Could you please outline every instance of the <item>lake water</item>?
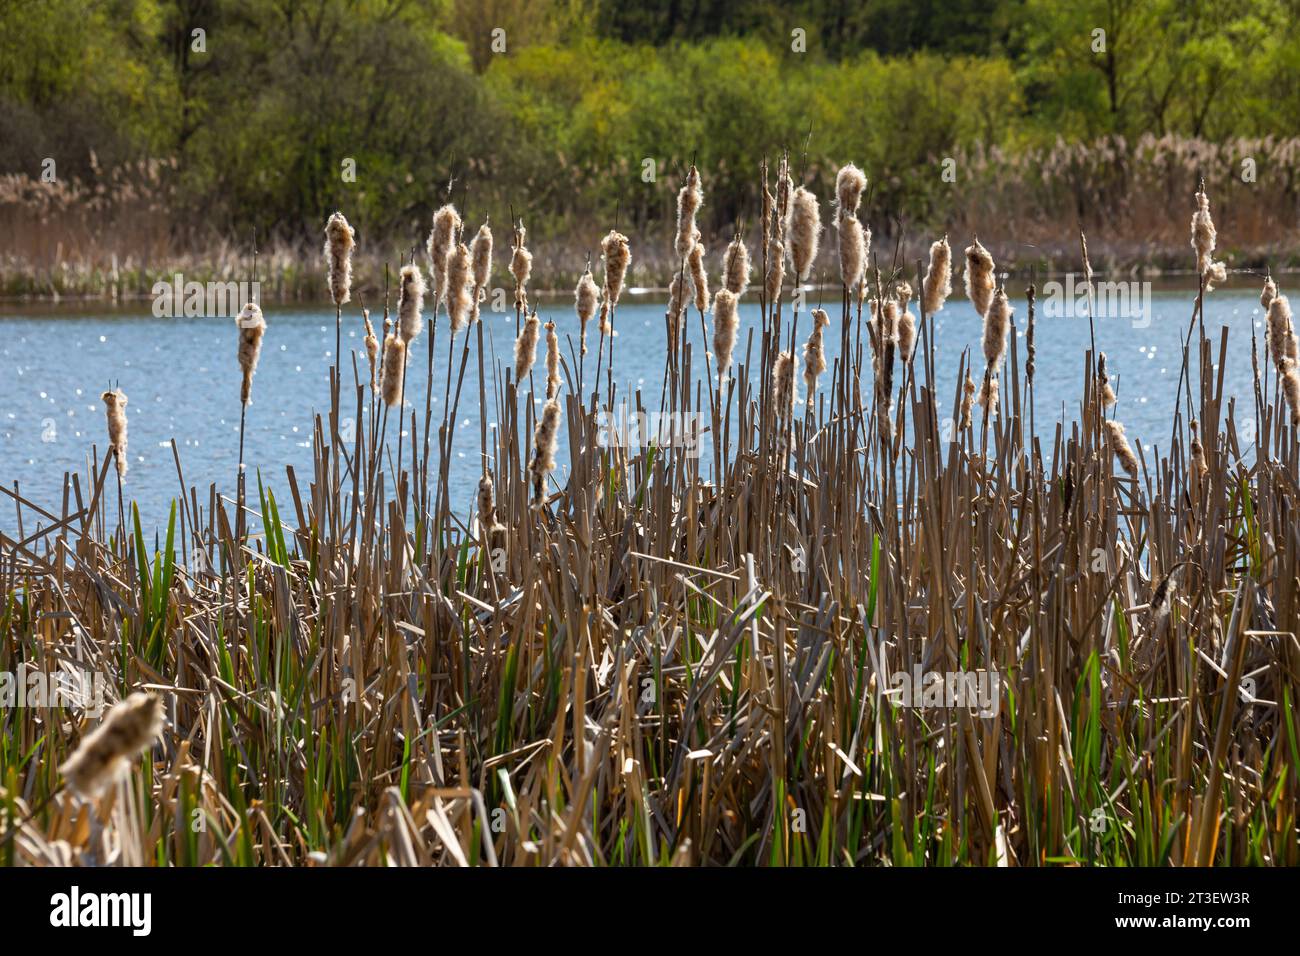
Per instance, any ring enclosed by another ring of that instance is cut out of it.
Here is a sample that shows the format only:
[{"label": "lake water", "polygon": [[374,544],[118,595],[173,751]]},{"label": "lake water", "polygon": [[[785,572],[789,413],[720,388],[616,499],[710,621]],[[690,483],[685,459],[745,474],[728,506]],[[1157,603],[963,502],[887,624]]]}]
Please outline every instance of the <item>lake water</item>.
[{"label": "lake water", "polygon": [[[0,304],[0,483],[58,513],[64,471],[85,469],[91,445],[106,448],[105,412],[99,396],[113,380],[128,394],[130,468],[124,491],[139,503],[145,526],[165,524],[169,503],[179,489],[171,443],[178,446],[187,484],[197,485],[204,501],[209,483],[233,493],[238,456],[239,392],[235,324],[230,318],[154,318],[146,301],[129,307]],[[248,414],[246,453],[253,488],[255,468],[277,489],[289,464],[306,476],[314,414],[329,406],[328,368],[334,363],[334,309],[324,306],[267,307],[268,328]],[[1194,307],[1194,288],[1153,290],[1146,316],[1098,318],[1095,331],[1119,395],[1117,414],[1132,439],[1164,449],[1168,442],[1181,359],[1181,341]],[[1037,330],[1037,427],[1046,440],[1061,414],[1078,415],[1083,354],[1090,342],[1087,315],[1049,314],[1052,305],[1040,291]],[[645,391],[647,405],[657,409],[664,361],[663,303],[650,297],[624,296],[617,319],[616,378],[624,386]],[[1216,344],[1221,324],[1230,327],[1226,389],[1249,406],[1251,391],[1250,334],[1253,326],[1262,343],[1263,323],[1256,279],[1234,277],[1234,283],[1207,296],[1205,328]],[[951,400],[962,350],[969,347],[978,355],[981,321],[957,289],[936,322],[936,368],[945,409]],[[458,436],[450,468],[454,501],[467,501],[480,474],[476,368],[472,355],[456,423]],[[483,312],[485,348],[504,362],[510,361],[515,329],[514,313]],[[426,377],[425,344],[421,339],[408,374],[406,400],[422,409]],[[539,315],[556,320],[562,334],[578,334],[571,298],[539,302]],[[344,316],[344,352],[361,348],[364,331],[356,308]],[[743,355],[746,331],[759,323],[756,300],[742,307],[738,356]],[[0,530],[14,530],[17,520],[12,501],[0,495]],[[838,349],[837,306],[825,338],[829,368]],[[435,421],[441,421],[444,370],[435,368]],[[1026,303],[1014,297],[1015,318],[1022,340]],[[1069,313],[1072,300],[1067,285],[1054,310]],[[437,364],[445,365],[445,320],[442,316]],[[698,318],[691,314],[691,336],[698,353]],[[810,324],[801,316],[799,337],[804,339]],[[596,336],[593,322],[590,361],[594,361]]]}]

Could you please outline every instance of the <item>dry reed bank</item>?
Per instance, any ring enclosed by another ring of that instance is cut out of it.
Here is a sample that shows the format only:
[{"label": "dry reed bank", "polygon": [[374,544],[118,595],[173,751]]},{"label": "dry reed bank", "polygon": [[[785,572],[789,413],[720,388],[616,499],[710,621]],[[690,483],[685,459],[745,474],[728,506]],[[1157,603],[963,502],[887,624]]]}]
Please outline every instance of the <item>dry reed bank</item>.
[{"label": "dry reed bank", "polygon": [[[641,248],[613,229],[576,282],[574,315],[533,311],[534,256],[524,227],[468,223],[450,202],[435,212],[424,251],[394,264],[388,293],[356,300],[361,286],[385,288],[343,215],[330,217],[323,256],[337,324],[365,328],[364,345],[331,371],[333,406],[315,421],[312,471],[272,477],[273,462],[241,464],[228,488],[187,488],[179,453],[174,521],[158,536],[141,529],[121,480],[131,404],[119,390],[104,393],[109,437],[55,504],[5,490],[25,529],[0,541],[0,672],[100,673],[110,710],[100,718],[28,705],[0,709],[0,858],[9,864],[270,865],[1293,865],[1300,861],[1296,813],[1300,773],[1299,580],[1300,373],[1286,289],[1227,269],[1228,231],[1195,183],[1180,198],[1179,232],[1201,289],[1190,301],[1175,416],[1151,455],[1113,416],[1115,368],[1093,350],[1079,356],[1079,391],[1048,445],[1034,439],[1033,421],[1062,399],[1035,395],[1034,306],[1015,316],[1005,293],[1002,247],[982,222],[969,247],[937,238],[915,261],[870,236],[865,175],[846,165],[824,192],[784,161],[762,166],[752,234],[706,251],[699,226],[707,185],[692,166],[677,193],[662,391],[628,393],[618,379],[618,302]],[[1254,401],[1224,403],[1221,360],[1228,332],[1205,326],[1202,304],[1224,280],[1262,285],[1269,335],[1254,344]],[[965,293],[985,321],[981,354],[964,356],[958,394],[934,394],[934,318],[950,295]],[[476,490],[448,486],[459,402],[494,408],[499,426],[478,436],[484,477]],[[230,359],[244,371],[240,395],[202,397],[252,414],[265,316],[250,302],[232,331]],[[513,290],[518,338],[513,355],[485,355],[478,303],[496,276]],[[611,442],[598,413],[623,404],[667,415],[672,428],[650,444]],[[408,363],[450,363],[440,422],[431,395],[406,392]],[[793,293],[829,262],[843,294],[823,311]],[[1090,275],[1089,244],[1073,232],[1057,239]],[[737,323],[739,300],[761,302],[760,324]],[[714,450],[707,472],[692,450],[696,437]],[[338,426],[344,414],[364,424],[345,442]],[[569,474],[555,471],[558,443],[568,446]]]}]

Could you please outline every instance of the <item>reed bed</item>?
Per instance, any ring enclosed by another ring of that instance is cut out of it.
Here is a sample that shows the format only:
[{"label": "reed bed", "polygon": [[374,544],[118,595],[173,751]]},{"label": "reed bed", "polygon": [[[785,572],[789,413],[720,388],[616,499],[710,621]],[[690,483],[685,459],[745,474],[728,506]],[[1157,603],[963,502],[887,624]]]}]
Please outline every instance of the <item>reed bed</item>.
[{"label": "reed bed", "polygon": [[[930,262],[878,261],[857,221],[857,175],[822,236],[819,197],[783,163],[772,178],[764,165],[760,244],[694,260],[701,181],[692,169],[676,243],[678,295],[665,317],[664,384],[658,395],[622,390],[611,332],[633,242],[611,230],[575,293],[576,310],[537,316],[522,223],[511,223],[510,263],[474,261],[473,288],[513,268],[519,339],[512,354],[487,351],[476,307],[466,321],[461,214],[445,211],[431,282],[406,263],[396,324],[375,328],[358,302],[339,314],[368,333],[366,349],[344,356],[332,407],[315,419],[311,473],[250,474],[247,496],[187,486],[177,452],[178,496],[165,532],[143,530],[107,448],[94,447],[53,511],[4,488],[24,530],[0,540],[0,669],[105,674],[108,716],[17,707],[0,710],[0,859],[9,864],[264,865],[1291,865],[1298,864],[1300,535],[1294,353],[1254,344],[1256,388],[1244,408],[1222,391],[1227,332],[1206,328],[1206,285],[1190,304],[1176,414],[1168,436],[1125,436],[1102,355],[1080,354],[1076,411],[1041,442],[1034,419],[1062,397],[1034,397],[1032,285],[1021,317],[993,271],[998,248],[970,240],[986,331],[983,362],[964,354],[956,394],[935,394],[935,315],[953,287],[951,247],[935,236]],[[473,488],[447,484],[455,433],[404,387],[404,369],[427,348],[429,363],[447,361],[451,405],[476,400],[500,425],[478,437],[484,476]],[[996,713],[902,698],[897,674],[995,671]],[[808,274],[818,242],[851,241],[839,303],[812,311],[790,285]],[[621,404],[680,417],[664,440],[624,446],[604,440],[599,413]],[[98,795],[82,784],[90,760],[119,770]],[[1270,330],[1269,345],[1295,341],[1282,306]],[[759,301],[760,323],[738,323],[736,300]],[[700,458],[677,422],[702,421]],[[715,268],[711,324],[703,269]],[[346,442],[338,429],[345,415],[362,423]],[[535,363],[545,317],[545,366]]]}]

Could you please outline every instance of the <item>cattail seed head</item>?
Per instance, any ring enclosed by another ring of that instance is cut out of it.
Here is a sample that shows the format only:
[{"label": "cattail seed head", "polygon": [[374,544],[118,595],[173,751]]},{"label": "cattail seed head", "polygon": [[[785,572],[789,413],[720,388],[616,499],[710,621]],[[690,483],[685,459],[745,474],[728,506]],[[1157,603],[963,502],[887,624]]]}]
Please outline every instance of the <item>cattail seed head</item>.
[{"label": "cattail seed head", "polygon": [[699,173],[693,164],[689,170],[686,184],[679,190],[677,202],[677,234],[675,247],[678,257],[683,259],[689,256],[698,239],[695,218],[703,199]]},{"label": "cattail seed head", "polygon": [[1191,435],[1189,457],[1189,467],[1191,479],[1191,483],[1194,488],[1199,489],[1208,474],[1208,466],[1204,449],[1199,437],[1199,426],[1197,421],[1193,419],[1190,424],[1190,431]]},{"label": "cattail seed head", "polygon": [[747,247],[738,234],[727,247],[724,253],[723,273],[725,289],[738,297],[746,293],[751,277],[751,262]]},{"label": "cattail seed head", "polygon": [[983,350],[990,373],[996,374],[1005,356],[1012,312],[1007,295],[1003,289],[997,289],[985,314],[983,337]]},{"label": "cattail seed head", "polygon": [[522,381],[524,377],[530,373],[535,363],[540,326],[540,322],[535,311],[526,320],[515,343],[515,379],[517,383]]},{"label": "cattail seed head", "polygon": [[1297,359],[1297,343],[1292,321],[1292,314],[1287,295],[1275,294],[1271,299],[1267,315],[1266,344],[1276,366],[1281,370],[1281,362],[1288,358]]},{"label": "cattail seed head", "polygon": [[817,255],[821,227],[819,204],[813,193],[801,185],[793,194],[790,218],[790,236],[791,258],[797,281],[802,282],[806,280]]},{"label": "cattail seed head", "polygon": [[1269,310],[1271,303],[1278,293],[1278,288],[1274,280],[1269,276],[1267,278],[1260,297],[1261,306],[1266,312]]},{"label": "cattail seed head", "polygon": [[931,316],[943,309],[947,297],[951,294],[951,250],[946,237],[932,243],[928,268],[923,281],[922,292],[922,305],[925,315]]},{"label": "cattail seed head", "polygon": [[475,288],[481,290],[487,288],[490,280],[492,264],[493,246],[493,235],[488,223],[484,222],[480,227],[473,240],[470,247],[473,281]]},{"label": "cattail seed head", "polygon": [[402,267],[399,276],[398,323],[403,345],[409,347],[410,343],[419,335],[423,328],[422,309],[426,289],[425,280],[419,268],[412,263]]},{"label": "cattail seed head", "polygon": [[324,249],[328,264],[328,279],[331,299],[336,306],[340,306],[350,300],[351,273],[351,257],[355,242],[355,231],[340,212],[335,212],[328,219],[325,231],[326,239]]},{"label": "cattail seed head", "polygon": [[1196,193],[1197,208],[1193,215],[1191,223],[1191,243],[1197,255],[1198,274],[1205,275],[1212,265],[1212,255],[1215,250],[1217,241],[1217,232],[1211,216],[1208,197],[1202,186]]},{"label": "cattail seed head", "polygon": [[430,270],[434,284],[434,297],[433,306],[435,314],[447,291],[447,278],[448,260],[453,248],[453,244],[463,225],[462,220],[454,206],[448,203],[438,209],[433,216],[432,227],[426,245]]},{"label": "cattail seed head", "polygon": [[697,232],[695,241],[688,256],[688,263],[691,279],[693,295],[693,303],[698,311],[702,313],[708,309],[709,291],[707,273],[704,260],[704,247]]},{"label": "cattail seed head", "polygon": [[114,706],[95,729],[83,739],[70,758],[59,769],[71,789],[84,797],[96,796],[115,779],[123,768],[151,746],[162,730],[163,716],[163,700],[153,693],[135,692]]},{"label": "cattail seed head", "polygon": [[551,398],[545,405],[535,430],[533,454],[529,467],[533,480],[533,494],[531,505],[534,509],[540,509],[544,503],[545,478],[555,467],[554,455],[556,451],[560,411],[557,399]]},{"label": "cattail seed head", "polygon": [[239,331],[238,360],[242,375],[241,392],[241,403],[246,405],[250,401],[252,381],[259,359],[261,347],[266,325],[262,311],[256,303],[249,303],[244,306],[236,320]]},{"label": "cattail seed head", "polygon": [[128,401],[126,394],[120,389],[104,391],[101,398],[106,407],[107,428],[110,450],[114,457],[118,477],[125,478],[128,469],[127,452],[128,441],[126,408]]},{"label": "cattail seed head", "polygon": [[406,344],[400,334],[387,335],[384,345],[383,355],[382,396],[386,405],[390,407],[396,406],[401,402],[407,349]]},{"label": "cattail seed head", "polygon": [[587,326],[590,321],[596,314],[599,304],[599,291],[589,267],[584,272],[577,285],[575,292],[575,305],[580,324],[581,354],[585,355],[587,350],[586,340]]},{"label": "cattail seed head", "polygon": [[900,303],[901,310],[897,322],[897,341],[900,358],[905,364],[911,360],[916,339],[916,318],[904,303]]},{"label": "cattail seed head", "polygon": [[1097,374],[1099,397],[1103,408],[1109,407],[1115,404],[1117,397],[1109,382],[1109,378],[1106,368],[1106,358],[1105,353],[1100,353],[1099,357]]},{"label": "cattail seed head", "polygon": [[821,309],[812,309],[813,328],[804,348],[804,380],[806,387],[806,400],[812,403],[818,378],[826,369],[823,341],[823,330],[829,323],[829,318],[825,310]]},{"label": "cattail seed head", "polygon": [[726,287],[716,293],[713,307],[714,329],[713,347],[720,381],[730,367],[738,330],[738,294]]},{"label": "cattail seed head", "polygon": [[767,273],[765,280],[765,293],[766,299],[769,304],[776,302],[780,295],[782,290],[784,274],[784,247],[780,241],[773,241],[770,246]]},{"label": "cattail seed head", "polygon": [[558,339],[555,323],[549,320],[545,325],[547,336],[547,352],[546,356],[547,378],[547,398],[553,398],[557,394],[560,383],[559,366],[560,357]]},{"label": "cattail seed head", "polygon": [[996,414],[998,408],[999,390],[999,381],[990,375],[986,375],[977,400],[979,405],[984,408],[990,416]]},{"label": "cattail seed head", "polygon": [[867,184],[867,179],[863,171],[850,162],[838,171],[836,183],[837,218],[842,220],[856,217],[862,194]]},{"label": "cattail seed head", "polygon": [[515,281],[515,302],[517,310],[522,310],[526,308],[528,302],[526,289],[527,283],[530,277],[533,257],[531,252],[525,247],[526,231],[521,219],[515,231],[510,269]]},{"label": "cattail seed head", "polygon": [[962,388],[963,397],[960,408],[960,416],[959,429],[964,431],[970,427],[972,422],[972,406],[976,395],[977,387],[968,372]]},{"label": "cattail seed head", "polygon": [[363,318],[366,332],[364,343],[369,368],[370,380],[370,387],[373,394],[377,388],[377,375],[379,359],[379,342],[375,334],[374,329],[370,321],[369,310],[363,309]]},{"label": "cattail seed head", "polygon": [[1139,462],[1126,436],[1124,425],[1114,420],[1104,420],[1103,424],[1107,435],[1107,440],[1118,463],[1131,477],[1136,478],[1138,474]]},{"label": "cattail seed head", "polygon": [[779,421],[788,421],[792,419],[795,399],[794,384],[794,362],[790,351],[782,350],[775,359],[772,368],[772,392],[775,411]]},{"label": "cattail seed head", "polygon": [[490,476],[485,474],[480,481],[478,488],[478,500],[480,533],[485,539],[491,552],[504,545],[505,529],[498,519],[494,493],[494,484]]},{"label": "cattail seed head", "polygon": [[1295,358],[1283,358],[1279,364],[1280,380],[1280,386],[1291,412],[1291,420],[1294,427],[1300,428],[1300,369]]},{"label": "cattail seed head", "polygon": [[866,234],[860,221],[854,216],[840,217],[837,223],[841,276],[845,289],[852,290],[862,280],[867,254]]},{"label": "cattail seed head", "polygon": [[966,267],[963,275],[966,292],[981,318],[986,315],[993,301],[994,285],[994,261],[987,249],[976,239],[973,244],[966,249]]},{"label": "cattail seed head", "polygon": [[604,298],[601,307],[601,329],[603,335],[612,335],[612,311],[617,304],[622,293],[631,256],[628,238],[615,230],[611,230],[602,241],[602,257],[605,262]]},{"label": "cattail seed head", "polygon": [[469,248],[462,242],[457,242],[447,259],[446,300],[452,335],[469,324],[474,302],[474,289],[471,274],[471,254]]}]

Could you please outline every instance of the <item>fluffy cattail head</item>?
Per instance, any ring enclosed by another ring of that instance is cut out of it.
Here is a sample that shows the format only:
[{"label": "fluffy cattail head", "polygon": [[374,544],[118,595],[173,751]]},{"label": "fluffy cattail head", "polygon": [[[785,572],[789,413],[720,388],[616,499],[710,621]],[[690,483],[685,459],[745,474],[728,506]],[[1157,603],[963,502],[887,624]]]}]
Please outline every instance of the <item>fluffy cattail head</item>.
[{"label": "fluffy cattail head", "polygon": [[606,300],[616,306],[623,290],[627,271],[630,261],[630,247],[628,237],[612,229],[601,242],[602,256],[605,262],[605,282]]},{"label": "fluffy cattail head", "polygon": [[1281,362],[1288,358],[1297,359],[1297,344],[1292,322],[1292,315],[1287,295],[1275,294],[1270,301],[1267,316],[1266,344],[1276,366],[1281,370]]},{"label": "fluffy cattail head", "polygon": [[470,250],[472,265],[473,282],[476,289],[482,290],[487,288],[490,280],[493,250],[493,235],[488,223],[484,222],[480,227],[471,243]]},{"label": "fluffy cattail head", "polygon": [[163,728],[163,700],[153,693],[135,692],[113,707],[95,730],[85,737],[69,759],[59,769],[72,790],[85,797],[94,797],[114,780],[122,769],[153,744]]},{"label": "fluffy cattail head", "polygon": [[851,163],[841,168],[838,173],[836,182],[837,216],[840,220],[856,217],[862,194],[867,184],[866,175],[857,167]]},{"label": "fluffy cattail head", "polygon": [[677,226],[676,249],[677,255],[682,258],[688,257],[698,239],[695,221],[696,214],[703,200],[703,194],[697,169],[693,164],[689,170],[686,184],[679,190],[677,202]]},{"label": "fluffy cattail head", "polygon": [[469,248],[462,242],[457,242],[447,259],[446,295],[447,309],[453,335],[469,323],[474,301],[471,271],[471,254]]},{"label": "fluffy cattail head", "polygon": [[731,365],[738,327],[738,312],[737,308],[738,294],[724,287],[715,294],[713,309],[714,325],[714,353],[720,381]]},{"label": "fluffy cattail head", "polygon": [[575,309],[580,322],[581,352],[585,355],[587,350],[586,341],[586,332],[588,323],[596,314],[599,304],[599,290],[588,267],[580,279],[575,290]]},{"label": "fluffy cattail head", "polygon": [[1139,464],[1137,457],[1127,439],[1124,426],[1116,420],[1104,420],[1103,424],[1107,435],[1107,440],[1117,461],[1127,474],[1134,478],[1138,476]]},{"label": "fluffy cattail head", "polygon": [[1279,364],[1280,380],[1280,386],[1291,412],[1291,420],[1294,427],[1300,428],[1300,369],[1295,358],[1282,358]]},{"label": "fluffy cattail head", "polygon": [[120,389],[102,392],[101,399],[105,404],[110,451],[112,452],[119,477],[125,477],[128,469],[127,456],[127,419],[125,409],[128,403],[127,395]]},{"label": "fluffy cattail head", "polygon": [[697,238],[688,256],[688,263],[693,293],[693,302],[697,310],[702,313],[707,310],[709,297],[708,279],[704,261],[704,248],[703,243],[699,241],[697,232]]},{"label": "fluffy cattail head", "polygon": [[807,394],[807,399],[811,404],[816,387],[818,377],[826,370],[826,364],[823,343],[823,330],[829,323],[829,318],[825,310],[821,309],[812,309],[813,327],[804,349],[804,378]]},{"label": "fluffy cattail head", "polygon": [[545,478],[556,466],[554,458],[557,442],[560,411],[557,400],[553,398],[546,402],[534,433],[534,447],[529,469],[533,477],[533,495],[530,505],[535,509],[541,509],[545,500]]},{"label": "fluffy cattail head", "polygon": [[393,334],[386,337],[383,350],[382,397],[386,405],[390,407],[397,406],[402,400],[403,383],[406,357],[406,345],[400,334]]},{"label": "fluffy cattail head", "polygon": [[484,474],[478,486],[478,501],[480,532],[485,537],[490,548],[494,549],[500,545],[504,536],[505,529],[498,519],[494,493],[494,483],[489,475]]},{"label": "fluffy cattail head", "polygon": [[372,393],[377,390],[377,373],[379,358],[379,342],[375,334],[374,329],[370,321],[369,310],[363,309],[363,317],[366,333],[364,341],[370,376],[370,386]]},{"label": "fluffy cattail head", "polygon": [[238,361],[242,372],[241,399],[242,404],[248,404],[251,396],[252,379],[259,360],[261,347],[266,325],[262,311],[256,303],[247,303],[236,318],[239,333],[238,352]]},{"label": "fluffy cattail head", "polygon": [[904,304],[900,303],[901,309],[897,324],[897,339],[899,354],[903,362],[907,363],[911,359],[916,338],[916,323],[915,316],[908,310]]},{"label": "fluffy cattail head", "polygon": [[1266,279],[1260,298],[1261,306],[1266,312],[1269,310],[1271,303],[1278,293],[1278,288],[1274,280],[1269,275]]},{"label": "fluffy cattail head", "polygon": [[559,346],[555,323],[549,320],[545,325],[547,336],[547,352],[546,356],[547,378],[547,397],[552,398],[557,394],[560,382],[559,367]]},{"label": "fluffy cattail head", "polygon": [[531,269],[533,257],[531,252],[525,247],[526,229],[521,219],[514,233],[510,269],[515,281],[515,303],[517,309],[521,310],[527,307],[527,299],[526,286],[531,274]]},{"label": "fluffy cattail head", "polygon": [[779,298],[782,290],[784,274],[784,248],[781,242],[773,241],[770,246],[767,273],[765,280],[765,295],[769,306]]},{"label": "fluffy cattail head", "polygon": [[997,289],[985,315],[983,335],[983,350],[989,370],[993,373],[997,372],[1005,356],[1012,312],[1007,295],[1003,289]]},{"label": "fluffy cattail head", "polygon": [[453,205],[448,203],[438,209],[433,216],[432,228],[426,244],[430,265],[430,270],[434,283],[434,307],[435,313],[446,292],[446,277],[448,262],[455,240],[463,225],[461,218]]},{"label": "fluffy cattail head", "polygon": [[928,268],[923,281],[922,296],[922,307],[926,316],[932,316],[942,309],[951,291],[951,250],[946,237],[932,243]]},{"label": "fluffy cattail head", "polygon": [[801,185],[794,193],[791,203],[790,226],[790,242],[792,263],[794,267],[796,280],[800,282],[806,280],[817,255],[821,227],[819,204],[813,193]]},{"label": "fluffy cattail head", "polygon": [[398,316],[400,334],[404,345],[408,346],[419,335],[423,328],[422,309],[426,289],[425,280],[419,268],[412,263],[402,267],[399,277]]},{"label": "fluffy cattail head", "polygon": [[862,225],[856,217],[848,216],[839,218],[837,225],[839,252],[842,281],[846,289],[852,290],[862,279],[867,255],[867,245],[866,234]]},{"label": "fluffy cattail head", "polygon": [[795,399],[794,382],[794,366],[793,357],[790,351],[784,350],[777,355],[772,367],[772,391],[775,411],[779,421],[788,421],[792,419]]},{"label": "fluffy cattail head", "polygon": [[522,381],[525,376],[530,373],[535,363],[540,326],[540,322],[535,311],[526,319],[515,344],[515,379],[517,383]]},{"label": "fluffy cattail head", "polygon": [[973,244],[966,249],[966,267],[964,273],[964,280],[966,291],[978,314],[982,317],[986,315],[992,303],[995,284],[994,277],[994,261],[987,249],[976,239]]},{"label": "fluffy cattail head", "polygon": [[1212,264],[1212,255],[1215,250],[1217,241],[1217,232],[1211,216],[1208,197],[1202,185],[1196,193],[1197,208],[1193,215],[1191,223],[1191,243],[1197,255],[1198,273],[1204,275]]},{"label": "fluffy cattail head", "polygon": [[724,253],[723,270],[725,289],[737,297],[743,295],[747,289],[751,276],[751,262],[747,248],[741,236],[737,235],[727,247]]},{"label": "fluffy cattail head", "polygon": [[960,416],[959,429],[964,431],[971,426],[972,416],[972,406],[976,395],[977,387],[968,372],[962,387],[962,400],[960,408]]},{"label": "fluffy cattail head", "polygon": [[1098,369],[1097,373],[1099,397],[1103,407],[1109,407],[1114,405],[1116,401],[1116,395],[1109,382],[1109,378],[1106,367],[1106,357],[1104,352],[1099,354]]},{"label": "fluffy cattail head", "polygon": [[328,265],[328,279],[331,298],[335,305],[339,306],[349,301],[351,281],[351,257],[355,242],[355,232],[340,212],[335,212],[328,219],[325,231],[326,237],[324,251]]},{"label": "fluffy cattail head", "polygon": [[999,383],[997,379],[987,375],[981,388],[978,400],[978,404],[985,409],[989,416],[995,415],[998,407],[999,389]]}]

